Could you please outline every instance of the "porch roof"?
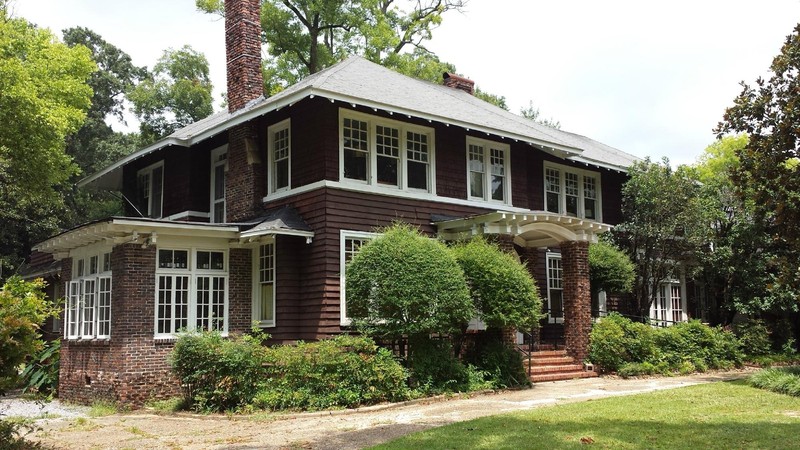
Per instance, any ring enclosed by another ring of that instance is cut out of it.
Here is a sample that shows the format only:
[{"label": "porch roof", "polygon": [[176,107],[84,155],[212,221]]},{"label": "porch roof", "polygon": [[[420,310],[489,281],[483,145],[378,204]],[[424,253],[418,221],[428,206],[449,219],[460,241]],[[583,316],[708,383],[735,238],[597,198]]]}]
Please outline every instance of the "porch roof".
[{"label": "porch roof", "polygon": [[447,239],[456,239],[460,236],[482,234],[503,234],[512,236],[515,244],[525,247],[545,247],[559,244],[565,241],[581,241],[596,242],[598,234],[610,231],[613,225],[573,217],[555,214],[543,211],[532,211],[524,213],[513,213],[499,211],[461,218],[433,217],[433,223],[438,227],[439,235]]}]

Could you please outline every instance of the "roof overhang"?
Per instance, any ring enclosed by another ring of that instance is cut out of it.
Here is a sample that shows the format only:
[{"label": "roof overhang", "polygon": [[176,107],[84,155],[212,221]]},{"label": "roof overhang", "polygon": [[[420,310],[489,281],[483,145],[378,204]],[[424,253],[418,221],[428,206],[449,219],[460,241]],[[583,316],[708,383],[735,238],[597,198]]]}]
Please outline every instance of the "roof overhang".
[{"label": "roof overhang", "polygon": [[438,229],[439,235],[445,239],[454,240],[461,237],[479,234],[501,234],[513,236],[514,243],[522,247],[537,248],[557,245],[566,241],[587,241],[592,243],[596,242],[599,234],[609,231],[613,226],[606,224],[572,217],[537,211],[532,211],[528,213],[511,213],[499,211],[465,218],[442,221],[435,223]]}]

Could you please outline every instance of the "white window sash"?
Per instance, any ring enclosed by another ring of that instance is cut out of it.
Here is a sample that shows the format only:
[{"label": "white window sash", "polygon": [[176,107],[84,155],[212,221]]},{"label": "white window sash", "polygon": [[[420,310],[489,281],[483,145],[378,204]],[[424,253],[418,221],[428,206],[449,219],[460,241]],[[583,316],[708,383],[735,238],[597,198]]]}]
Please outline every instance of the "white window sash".
[{"label": "white window sash", "polygon": [[[468,200],[472,200],[505,205],[512,205],[511,190],[511,175],[510,164],[511,154],[509,145],[493,141],[471,137],[467,137],[466,142],[466,149],[467,171],[466,175],[467,195]],[[470,146],[478,147],[482,148],[483,170],[479,171],[472,170],[470,166]],[[471,173],[481,173],[483,178],[482,197],[478,196],[473,196],[471,190]],[[493,194],[492,183],[495,176],[502,177],[502,200],[494,199]],[[492,164],[492,160],[498,157],[497,153],[502,159],[502,165],[499,172],[496,173]]]},{"label": "white window sash", "polygon": [[[567,173],[577,177],[577,218],[586,219],[586,200],[594,200],[594,218],[589,220],[593,220],[598,222],[602,222],[602,200],[601,177],[599,172],[591,171],[547,162],[544,164],[543,175],[544,209],[548,211],[547,194],[550,193],[558,194],[558,214],[563,215],[568,215],[567,208],[567,197],[573,197],[567,193]],[[552,171],[554,176],[556,172],[558,176],[558,181],[557,190],[553,189],[548,189],[548,171]],[[594,198],[586,197],[586,178],[593,178]]]},{"label": "white window sash", "polygon": [[345,276],[347,256],[346,252],[347,250],[346,244],[348,240],[355,240],[368,241],[378,236],[378,233],[344,230],[340,230],[340,326],[349,326],[352,320],[347,316],[346,299],[346,280]]}]

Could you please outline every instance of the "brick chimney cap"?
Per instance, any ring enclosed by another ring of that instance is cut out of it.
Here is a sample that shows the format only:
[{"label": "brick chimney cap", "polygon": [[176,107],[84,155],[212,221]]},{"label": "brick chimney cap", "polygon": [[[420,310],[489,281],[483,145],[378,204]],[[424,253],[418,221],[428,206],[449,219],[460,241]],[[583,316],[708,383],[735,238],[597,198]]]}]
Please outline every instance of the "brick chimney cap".
[{"label": "brick chimney cap", "polygon": [[447,72],[443,72],[443,79],[446,80],[451,79],[455,81],[465,82],[466,83],[474,85],[474,81],[465,77],[458,75],[454,73]]}]

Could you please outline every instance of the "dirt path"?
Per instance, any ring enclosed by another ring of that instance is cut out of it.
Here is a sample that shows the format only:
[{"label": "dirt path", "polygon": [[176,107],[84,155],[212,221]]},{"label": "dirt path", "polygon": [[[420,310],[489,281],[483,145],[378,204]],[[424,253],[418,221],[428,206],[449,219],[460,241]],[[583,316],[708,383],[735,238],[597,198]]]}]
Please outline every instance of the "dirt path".
[{"label": "dirt path", "polygon": [[172,415],[156,415],[145,411],[97,418],[49,420],[39,424],[44,428],[34,437],[57,448],[74,449],[296,449],[358,449],[428,428],[495,414],[536,408],[542,406],[683,387],[697,384],[745,378],[748,371],[693,375],[680,377],[625,380],[614,378],[599,378],[536,384],[532,389],[483,394],[461,399],[437,399],[332,412],[242,416],[176,414]]}]

